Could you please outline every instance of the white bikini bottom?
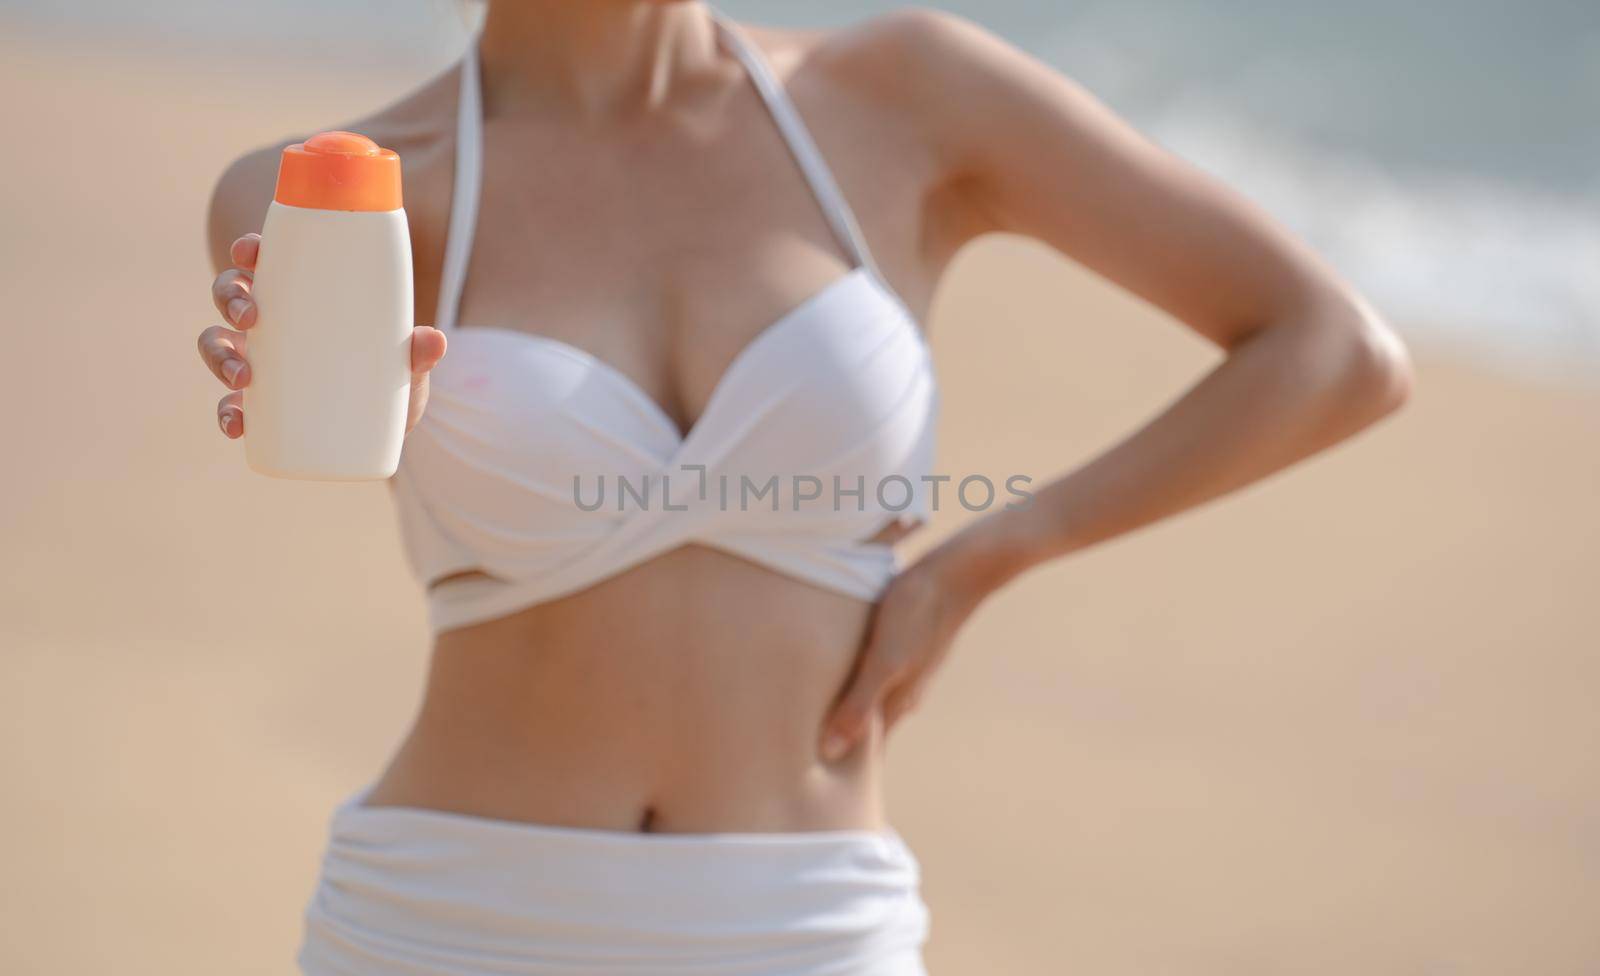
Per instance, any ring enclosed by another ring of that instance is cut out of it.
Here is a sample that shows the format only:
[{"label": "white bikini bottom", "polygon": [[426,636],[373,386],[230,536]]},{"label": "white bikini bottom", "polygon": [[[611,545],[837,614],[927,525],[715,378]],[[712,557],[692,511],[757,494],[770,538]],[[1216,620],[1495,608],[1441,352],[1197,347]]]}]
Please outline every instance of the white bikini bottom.
[{"label": "white bikini bottom", "polygon": [[300,967],[307,976],[594,976],[926,976],[920,956],[929,918],[918,892],[919,864],[894,829],[781,833],[659,834],[545,826],[412,808],[362,806],[363,788],[336,809],[318,886],[306,911]]}]

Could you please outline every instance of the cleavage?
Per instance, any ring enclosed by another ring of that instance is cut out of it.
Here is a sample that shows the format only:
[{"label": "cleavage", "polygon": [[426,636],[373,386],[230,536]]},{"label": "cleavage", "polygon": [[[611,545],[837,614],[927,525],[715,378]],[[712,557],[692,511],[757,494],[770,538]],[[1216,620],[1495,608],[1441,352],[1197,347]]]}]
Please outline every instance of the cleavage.
[{"label": "cleavage", "polygon": [[[586,294],[606,296],[602,303],[575,297],[578,290],[553,281],[524,287],[517,301],[491,296],[464,295],[458,329],[489,326],[554,342],[595,360],[650,401],[683,441],[699,425],[734,365],[804,306],[845,283],[853,271],[833,256],[816,256],[802,264],[807,272],[801,277],[791,268],[784,275],[722,275],[719,287],[708,273],[690,284],[650,280],[652,276],[635,276],[631,286],[620,281],[608,289],[594,288]],[[739,281],[741,294],[761,296],[730,299],[728,281]],[[550,311],[535,317],[527,310],[541,307]]]}]

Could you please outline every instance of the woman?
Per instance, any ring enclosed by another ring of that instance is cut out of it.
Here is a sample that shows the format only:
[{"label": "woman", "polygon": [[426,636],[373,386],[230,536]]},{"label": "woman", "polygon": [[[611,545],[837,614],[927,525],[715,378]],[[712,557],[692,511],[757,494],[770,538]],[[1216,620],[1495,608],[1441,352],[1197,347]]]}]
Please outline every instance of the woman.
[{"label": "woman", "polygon": [[[917,704],[960,625],[985,598],[1023,571],[1238,489],[1357,432],[1403,402],[1410,376],[1400,343],[1359,297],[1262,213],[1139,137],[1075,85],[974,26],[949,15],[909,10],[833,33],[742,30],[699,1],[492,0],[481,35],[458,67],[355,127],[403,157],[419,307],[439,310],[413,337],[412,429],[394,486],[408,552],[427,589],[436,642],[426,694],[414,725],[383,773],[339,808],[300,958],[306,973],[918,973],[926,924],[914,860],[883,816],[879,788],[885,735]],[[934,384],[918,321],[954,252],[990,230],[1029,234],[1156,305],[1226,351],[1222,363],[1143,429],[1017,506],[996,507],[898,573],[890,548],[931,508]],[[278,146],[241,158],[219,182],[211,213],[216,305],[228,322],[201,334],[202,357],[228,389],[217,412],[225,436],[242,436],[256,224],[272,194]],[[844,495],[749,500],[770,475],[844,486]],[[618,481],[648,486],[622,505]]]}]

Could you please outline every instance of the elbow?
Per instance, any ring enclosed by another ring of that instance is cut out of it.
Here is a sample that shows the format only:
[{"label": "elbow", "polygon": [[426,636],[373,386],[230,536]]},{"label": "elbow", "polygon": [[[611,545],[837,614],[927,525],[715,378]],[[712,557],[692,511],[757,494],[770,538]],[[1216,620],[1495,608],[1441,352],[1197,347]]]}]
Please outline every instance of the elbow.
[{"label": "elbow", "polygon": [[1294,371],[1296,384],[1322,404],[1322,412],[1348,431],[1363,428],[1397,411],[1410,398],[1414,380],[1410,356],[1396,332],[1361,299],[1341,297],[1298,319],[1298,328],[1290,330],[1299,353],[1291,358],[1299,364]]},{"label": "elbow", "polygon": [[1414,384],[1414,376],[1410,355],[1397,333],[1363,302],[1358,302],[1340,330],[1344,337],[1338,361],[1341,365],[1339,387],[1348,407],[1368,422],[1374,422],[1397,411],[1409,400]]}]

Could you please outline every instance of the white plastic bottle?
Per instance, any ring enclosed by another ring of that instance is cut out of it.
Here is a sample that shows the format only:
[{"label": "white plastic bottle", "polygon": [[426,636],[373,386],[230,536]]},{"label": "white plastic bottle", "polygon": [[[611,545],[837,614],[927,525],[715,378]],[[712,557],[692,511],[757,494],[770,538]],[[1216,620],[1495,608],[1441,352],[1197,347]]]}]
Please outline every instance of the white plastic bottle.
[{"label": "white plastic bottle", "polygon": [[413,304],[412,264],[407,223],[402,204],[399,156],[352,132],[326,132],[283,150],[274,201],[266,214],[253,288],[258,320],[248,333],[246,352],[252,375],[244,394],[245,452],[250,468],[268,476],[313,480],[375,480],[390,477],[398,466],[408,405]]}]

